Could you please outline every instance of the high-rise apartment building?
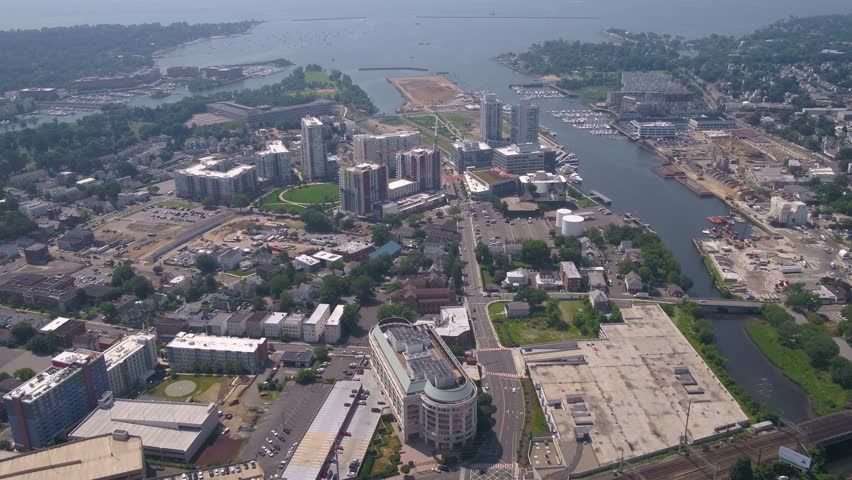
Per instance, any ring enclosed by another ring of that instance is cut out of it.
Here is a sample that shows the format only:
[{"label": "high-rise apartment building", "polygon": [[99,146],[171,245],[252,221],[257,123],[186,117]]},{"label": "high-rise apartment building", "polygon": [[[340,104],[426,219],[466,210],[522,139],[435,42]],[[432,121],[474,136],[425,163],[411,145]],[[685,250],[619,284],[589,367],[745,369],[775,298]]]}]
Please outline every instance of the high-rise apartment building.
[{"label": "high-rise apartment building", "polygon": [[358,215],[369,215],[373,213],[373,205],[377,203],[388,199],[388,184],[387,169],[385,165],[364,163],[352,167],[344,168],[339,177],[341,205],[341,210]]},{"label": "high-rise apartment building", "polygon": [[255,195],[257,188],[257,176],[255,166],[247,165],[235,165],[226,159],[215,159],[211,157],[201,158],[199,163],[188,168],[176,171],[175,178],[176,192],[179,197],[200,201],[209,197],[216,203],[229,203],[233,196],[241,194],[251,198]]},{"label": "high-rise apartment building", "polygon": [[136,387],[144,384],[147,378],[153,373],[157,364],[156,339],[155,334],[145,334],[141,333],[124,337],[103,352],[106,364],[110,388],[114,395],[119,397],[128,394]]},{"label": "high-rise apartment building", "polygon": [[420,146],[421,140],[420,132],[414,131],[401,131],[379,135],[360,134],[353,137],[354,160],[356,164],[365,163],[374,163],[387,165],[389,169],[389,175],[395,178],[395,159],[398,152],[406,151]]},{"label": "high-rise apartment building", "polygon": [[488,93],[482,96],[481,100],[480,123],[480,138],[482,142],[485,142],[492,146],[499,146],[502,142],[502,103],[498,101],[496,95]]},{"label": "high-rise apartment building", "polygon": [[98,401],[105,392],[109,391],[109,381],[104,357],[101,353],[82,349],[60,353],[52,361],[53,365],[5,395],[3,399],[8,416],[13,438],[17,448],[26,451],[45,447],[64,437],[71,428],[90,413],[98,405]]},{"label": "high-rise apartment building", "polygon": [[268,142],[264,149],[255,153],[255,158],[257,175],[267,181],[277,185],[289,183],[291,180],[291,170],[290,153],[281,140]]},{"label": "high-rise apartment building", "polygon": [[534,143],[538,143],[539,119],[539,107],[530,103],[529,100],[523,100],[518,104],[512,105],[511,110],[510,122],[511,126],[510,135],[510,142],[514,144]]},{"label": "high-rise apartment building", "polygon": [[439,150],[418,148],[407,152],[402,152],[397,154],[397,174],[396,178],[412,180],[418,183],[419,191],[432,191],[441,189],[441,160]]},{"label": "high-rise apartment building", "polygon": [[323,124],[318,118],[309,116],[301,119],[302,132],[301,151],[302,166],[305,170],[307,174],[307,180],[311,182],[319,182],[328,180],[329,173],[327,167],[327,159],[325,143],[323,137]]}]

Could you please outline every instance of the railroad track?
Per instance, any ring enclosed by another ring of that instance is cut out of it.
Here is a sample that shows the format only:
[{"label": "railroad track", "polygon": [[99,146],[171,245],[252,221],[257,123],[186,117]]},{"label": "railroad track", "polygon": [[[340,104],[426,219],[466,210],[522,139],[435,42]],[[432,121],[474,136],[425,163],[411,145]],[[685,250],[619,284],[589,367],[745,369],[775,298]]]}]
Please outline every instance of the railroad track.
[{"label": "railroad track", "polygon": [[[777,459],[779,446],[797,449],[800,442],[811,444],[825,442],[838,437],[852,435],[852,411],[843,411],[831,415],[801,423],[798,427],[807,434],[807,439],[801,439],[801,435],[790,429],[782,429],[746,438],[737,439],[728,444],[700,452],[709,463],[718,466],[718,471],[715,478],[719,480],[727,479],[730,466],[740,457],[747,456],[755,463],[763,463]],[[619,478],[635,479],[712,480],[714,476],[713,469],[698,457],[697,452],[689,455],[683,455],[636,467],[634,473],[628,472],[621,474]],[[616,478],[612,475],[605,478]]]}]

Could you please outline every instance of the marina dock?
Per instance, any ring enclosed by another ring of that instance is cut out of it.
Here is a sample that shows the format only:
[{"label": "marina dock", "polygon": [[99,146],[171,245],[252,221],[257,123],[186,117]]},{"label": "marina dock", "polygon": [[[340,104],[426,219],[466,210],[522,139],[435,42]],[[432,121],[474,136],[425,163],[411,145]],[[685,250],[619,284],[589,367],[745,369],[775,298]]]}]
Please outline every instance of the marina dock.
[{"label": "marina dock", "polygon": [[589,198],[606,205],[612,205],[612,200],[608,197],[600,192],[596,190],[591,190],[589,193]]}]

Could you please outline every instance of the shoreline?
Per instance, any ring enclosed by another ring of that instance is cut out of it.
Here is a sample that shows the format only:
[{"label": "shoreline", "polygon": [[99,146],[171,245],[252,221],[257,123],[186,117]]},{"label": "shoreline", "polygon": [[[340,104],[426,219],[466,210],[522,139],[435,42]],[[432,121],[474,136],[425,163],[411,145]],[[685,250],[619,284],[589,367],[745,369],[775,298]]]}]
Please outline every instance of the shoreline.
[{"label": "shoreline", "polygon": [[153,67],[159,68],[158,61],[168,55],[172,54],[178,49],[202,43],[210,40],[236,37],[253,33],[256,27],[266,22],[267,21],[251,20],[252,24],[244,32],[227,35],[217,35],[196,39],[177,45],[157,50],[152,53]]}]

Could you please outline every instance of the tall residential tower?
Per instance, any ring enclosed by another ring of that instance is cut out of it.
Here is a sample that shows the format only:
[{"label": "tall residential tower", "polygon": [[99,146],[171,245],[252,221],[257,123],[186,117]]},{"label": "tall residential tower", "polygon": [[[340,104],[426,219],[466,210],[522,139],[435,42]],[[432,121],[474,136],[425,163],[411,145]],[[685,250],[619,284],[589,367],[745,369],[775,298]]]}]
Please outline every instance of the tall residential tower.
[{"label": "tall residential tower", "polygon": [[378,164],[363,163],[355,166],[346,168],[341,171],[339,182],[340,188],[341,210],[358,215],[371,215],[374,203],[388,200],[388,185],[387,166]]},{"label": "tall residential tower", "polygon": [[523,100],[518,104],[511,106],[511,121],[510,142],[514,144],[534,143],[538,143],[539,119],[539,106],[530,104],[529,100]]},{"label": "tall residential tower", "polygon": [[302,132],[301,151],[302,166],[307,173],[307,180],[311,182],[319,182],[328,180],[327,163],[325,143],[323,137],[323,124],[317,117],[305,117],[301,119]]},{"label": "tall residential tower", "polygon": [[491,93],[483,95],[481,99],[480,124],[480,140],[492,146],[500,146],[502,142],[502,103],[498,101],[496,95]]}]

